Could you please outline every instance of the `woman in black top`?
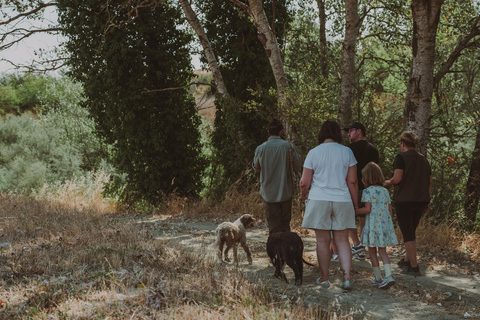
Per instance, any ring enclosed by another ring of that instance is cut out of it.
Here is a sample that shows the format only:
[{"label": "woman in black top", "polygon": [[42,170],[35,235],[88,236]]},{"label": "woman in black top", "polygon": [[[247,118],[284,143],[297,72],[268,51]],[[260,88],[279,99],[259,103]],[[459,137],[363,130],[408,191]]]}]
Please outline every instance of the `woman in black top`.
[{"label": "woman in black top", "polygon": [[406,252],[405,258],[399,261],[398,266],[407,268],[402,273],[413,275],[421,275],[417,262],[416,251],[416,239],[415,232],[418,225],[423,214],[428,210],[432,186],[431,168],[426,158],[415,150],[418,143],[417,137],[410,131],[402,132],[400,139],[401,143],[401,153],[398,154],[394,162],[394,173],[391,179],[385,181],[385,186],[395,185],[394,196],[393,196],[397,221],[401,230],[405,246]]}]

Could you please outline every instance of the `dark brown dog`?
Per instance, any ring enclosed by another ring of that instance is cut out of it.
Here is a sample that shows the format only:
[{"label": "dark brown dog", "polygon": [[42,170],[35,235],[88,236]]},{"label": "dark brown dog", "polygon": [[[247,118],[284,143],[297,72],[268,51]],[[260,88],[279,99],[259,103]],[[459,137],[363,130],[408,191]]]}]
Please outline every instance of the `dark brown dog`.
[{"label": "dark brown dog", "polygon": [[[230,262],[228,255],[230,248],[233,248],[233,253],[234,263],[238,265],[237,250],[237,244],[240,243],[247,255],[248,260],[251,265],[252,261],[251,253],[246,243],[246,230],[255,227],[255,219],[249,214],[243,214],[240,218],[233,222],[224,222],[219,225],[216,229],[216,240],[215,245],[218,246],[218,256],[219,260],[223,261]],[[224,252],[224,257],[222,260],[222,254],[224,245],[226,245],[226,248]]]},{"label": "dark brown dog", "polygon": [[307,265],[314,266],[313,264],[309,263],[303,259],[303,248],[304,250],[303,242],[299,235],[293,232],[287,232],[283,230],[278,230],[274,229],[269,235],[267,242],[267,252],[273,265],[276,267],[275,276],[282,279],[288,283],[285,273],[283,271],[286,263],[295,273],[295,284],[299,287],[303,281],[303,263],[306,263]]}]

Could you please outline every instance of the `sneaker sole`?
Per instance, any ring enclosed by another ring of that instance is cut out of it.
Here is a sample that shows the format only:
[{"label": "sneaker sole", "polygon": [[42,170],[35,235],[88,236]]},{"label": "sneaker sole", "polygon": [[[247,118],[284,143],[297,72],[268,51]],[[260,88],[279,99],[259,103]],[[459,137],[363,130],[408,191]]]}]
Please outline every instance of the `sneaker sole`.
[{"label": "sneaker sole", "polygon": [[394,285],[396,282],[394,281],[392,281],[388,283],[383,286],[378,286],[379,289],[387,289]]}]

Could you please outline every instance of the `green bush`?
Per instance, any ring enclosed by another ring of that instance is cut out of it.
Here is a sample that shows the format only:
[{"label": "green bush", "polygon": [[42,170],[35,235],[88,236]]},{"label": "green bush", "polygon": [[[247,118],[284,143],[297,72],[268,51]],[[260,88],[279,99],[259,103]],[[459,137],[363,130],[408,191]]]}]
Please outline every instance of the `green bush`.
[{"label": "green bush", "polygon": [[45,184],[69,179],[76,175],[81,176],[82,155],[71,143],[62,143],[60,138],[63,134],[62,130],[53,123],[35,117],[30,114],[24,114],[20,117],[9,115],[0,121],[0,191],[11,190],[29,193],[32,189],[37,190]]}]

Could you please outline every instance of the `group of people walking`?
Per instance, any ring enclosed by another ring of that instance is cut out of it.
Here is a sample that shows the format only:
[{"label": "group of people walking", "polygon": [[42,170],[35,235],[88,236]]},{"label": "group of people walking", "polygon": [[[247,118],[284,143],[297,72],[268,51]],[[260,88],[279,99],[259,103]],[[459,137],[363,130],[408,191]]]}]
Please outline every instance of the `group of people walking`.
[{"label": "group of people walking", "polygon": [[[389,191],[384,187],[394,186],[393,198],[396,218],[402,234],[406,251],[405,257],[398,262],[398,266],[403,268],[402,273],[417,276],[421,275],[417,260],[415,232],[422,216],[428,209],[432,187],[431,168],[426,158],[415,150],[418,142],[414,134],[408,131],[402,133],[400,137],[400,153],[396,156],[393,166],[393,175],[391,179],[385,180],[381,169],[378,165],[379,159],[377,148],[365,140],[366,128],[360,123],[354,123],[343,130],[347,132],[351,143],[348,147],[342,145],[342,128],[334,121],[325,121],[322,126],[318,135],[318,146],[309,151],[304,161],[300,187],[301,198],[305,201],[305,212],[302,227],[315,231],[317,258],[321,274],[316,283],[325,288],[330,287],[329,274],[329,266],[332,256],[331,243],[337,252],[343,275],[340,287],[349,291],[352,287],[350,275],[353,255],[361,254],[367,246],[372,266],[374,277],[370,283],[382,289],[388,288],[395,283],[392,273],[391,264],[386,248],[392,245],[398,244],[392,217],[392,208]],[[256,148],[253,166],[260,174],[261,187],[260,192],[263,197],[269,232],[278,226],[290,231],[293,185],[293,172],[301,170],[300,157],[293,144],[281,138],[283,127],[281,121],[275,120],[268,125],[269,140]],[[378,256],[379,254],[383,264],[385,274],[382,278]],[[360,228],[360,237],[358,237],[356,225],[357,216]]]}]

